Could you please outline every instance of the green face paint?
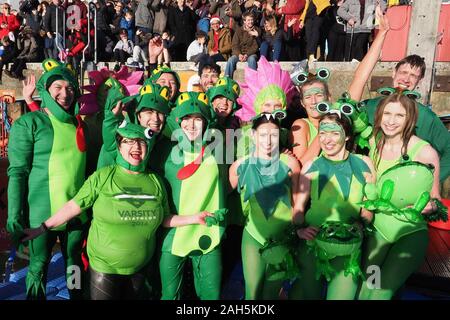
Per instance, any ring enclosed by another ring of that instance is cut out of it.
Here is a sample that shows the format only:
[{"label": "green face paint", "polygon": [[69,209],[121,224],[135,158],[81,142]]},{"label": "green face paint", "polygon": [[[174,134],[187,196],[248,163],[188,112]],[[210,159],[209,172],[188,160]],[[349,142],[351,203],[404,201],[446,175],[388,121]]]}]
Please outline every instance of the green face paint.
[{"label": "green face paint", "polygon": [[321,122],[319,125],[319,133],[320,131],[329,132],[333,132],[337,131],[342,133],[342,135],[345,135],[345,132],[342,126],[335,122],[330,123],[326,122]]},{"label": "green face paint", "polygon": [[321,94],[325,95],[325,92],[323,88],[315,87],[307,89],[303,93],[303,97],[310,96],[316,94]]}]

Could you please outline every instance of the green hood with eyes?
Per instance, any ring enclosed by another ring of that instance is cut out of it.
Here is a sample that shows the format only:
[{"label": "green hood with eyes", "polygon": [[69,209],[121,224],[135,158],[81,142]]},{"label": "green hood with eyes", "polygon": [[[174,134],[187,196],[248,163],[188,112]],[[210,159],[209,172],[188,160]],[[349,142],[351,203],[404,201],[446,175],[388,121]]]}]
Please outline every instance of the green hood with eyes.
[{"label": "green hood with eyes", "polygon": [[137,166],[132,165],[125,160],[122,156],[119,149],[119,144],[117,147],[116,163],[122,167],[128,170],[136,172],[145,172],[146,170],[151,151],[155,143],[154,133],[149,129],[136,124],[130,123],[124,120],[117,129],[117,134],[124,138],[133,139],[143,139],[147,144],[147,151],[145,157],[141,163]]}]

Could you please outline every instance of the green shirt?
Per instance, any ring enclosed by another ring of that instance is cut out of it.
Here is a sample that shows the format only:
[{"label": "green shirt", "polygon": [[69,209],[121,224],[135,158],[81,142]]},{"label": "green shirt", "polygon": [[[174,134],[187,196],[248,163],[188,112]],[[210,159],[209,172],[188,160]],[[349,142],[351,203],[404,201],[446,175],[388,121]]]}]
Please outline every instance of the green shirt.
[{"label": "green shirt", "polygon": [[[432,111],[427,107],[420,103],[417,103],[418,109],[418,121],[417,119],[415,134],[420,138],[430,143],[439,154],[440,158],[440,182],[444,181],[450,174],[450,135],[447,129],[433,111]],[[374,119],[376,108],[383,97],[379,97],[363,101],[366,105],[370,124],[374,125]]]},{"label": "green shirt", "polygon": [[127,275],[135,273],[145,266],[151,258],[155,249],[155,232],[165,216],[169,213],[166,191],[156,174],[152,173],[129,174],[121,167],[116,165],[102,168],[89,177],[73,200],[84,210],[89,207],[93,207],[93,218],[89,232],[87,246],[87,251],[92,268],[98,272]]}]

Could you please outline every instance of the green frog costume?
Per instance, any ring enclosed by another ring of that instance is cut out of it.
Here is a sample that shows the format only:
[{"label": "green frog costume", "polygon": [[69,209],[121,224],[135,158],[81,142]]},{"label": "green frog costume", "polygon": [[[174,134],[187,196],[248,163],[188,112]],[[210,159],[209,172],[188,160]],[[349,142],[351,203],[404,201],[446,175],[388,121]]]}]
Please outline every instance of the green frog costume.
[{"label": "green frog costume", "polygon": [[[23,234],[23,229],[27,227],[36,227],[56,212],[77,193],[85,178],[86,155],[84,135],[81,120],[78,115],[78,104],[76,100],[81,95],[75,74],[70,68],[52,59],[43,61],[44,72],[37,84],[37,89],[42,100],[41,109],[24,115],[15,121],[11,130],[9,149],[8,221],[7,228],[17,242]],[[26,281],[28,299],[45,299],[47,270],[52,248],[59,236],[66,266],[76,265],[81,266],[81,248],[85,233],[83,225],[87,220],[86,214],[80,216],[41,237],[29,242],[30,260]],[[74,88],[74,101],[69,111],[64,110],[51,96],[48,89],[53,82],[59,80],[66,80]],[[73,299],[76,295],[74,289],[70,294]]]},{"label": "green frog costume", "polygon": [[[194,114],[199,114],[205,120],[206,126],[205,137],[212,117],[212,111],[208,104],[208,99],[205,93],[185,92],[177,98],[176,105],[167,120],[167,124],[171,129],[178,141],[165,145],[157,154],[161,173],[166,179],[170,187],[172,213],[179,215],[191,215],[203,211],[214,213],[218,212],[225,208],[227,173],[226,166],[218,163],[212,151],[205,143],[206,139],[191,143],[185,136],[180,126],[183,117]],[[180,299],[184,263],[190,258],[193,264],[195,288],[199,298],[209,300],[219,299],[220,295],[221,272],[222,268],[221,259],[220,243],[226,224],[225,219],[211,226],[203,225],[190,225],[165,229],[163,237],[162,252],[160,260],[160,268],[162,284],[162,300]]]},{"label": "green frog costume", "polygon": [[[341,161],[334,161],[326,158],[323,154],[313,160],[310,168],[307,172],[310,176],[311,184],[310,189],[311,205],[305,216],[305,225],[317,227],[321,230],[314,240],[305,242],[300,246],[299,261],[301,273],[299,278],[295,283],[290,293],[290,298],[297,299],[321,299],[324,281],[328,283],[326,296],[327,300],[340,299],[354,299],[358,283],[358,276],[362,275],[359,267],[360,249],[362,235],[352,229],[358,228],[353,223],[360,218],[360,208],[359,203],[363,199],[365,182],[364,173],[370,173],[370,169],[360,155],[350,153],[346,159]],[[351,236],[342,241],[339,246],[335,246],[337,238],[333,236],[336,234],[328,232],[330,225],[334,225],[340,233]],[[339,126],[342,135],[345,135],[343,128],[337,124],[327,129],[327,124],[320,123],[319,130],[337,131]],[[348,252],[347,247],[352,247]],[[318,237],[323,233],[324,237]],[[356,247],[352,243],[357,243]]]},{"label": "green frog costume", "polygon": [[[147,170],[148,161],[154,138],[149,129],[124,121],[117,130],[117,134],[124,138],[145,140],[147,144],[147,154],[143,161],[137,166],[133,166],[123,159],[118,151],[115,165],[103,167],[91,175],[74,198],[75,202],[83,209],[93,207],[93,218],[89,232],[87,247],[90,264],[91,282],[91,299],[105,299],[138,298],[144,282],[143,273],[155,251],[156,231],[165,216],[169,214],[168,200],[163,182],[156,174]],[[118,294],[119,288],[124,286],[129,288]],[[126,169],[138,173],[136,174],[127,173]]]},{"label": "green frog costume", "polygon": [[[371,289],[364,282],[359,296],[359,300],[380,300],[391,299],[395,293],[403,284],[412,273],[418,269],[424,260],[428,243],[428,231],[427,222],[423,219],[417,222],[403,221],[396,218],[391,214],[386,213],[381,210],[376,212],[373,225],[377,230],[368,237],[363,258],[363,266],[377,265],[381,268],[380,281],[381,279],[380,287]],[[377,180],[381,178],[386,171],[403,161],[402,159],[392,160],[388,160],[380,159],[377,168]],[[424,146],[429,144],[425,141],[421,140],[407,150],[407,155],[410,159],[414,160]],[[371,158],[377,163],[378,158],[375,146],[373,146],[370,153]],[[405,188],[401,192],[408,192]]]},{"label": "green frog costume", "polygon": [[245,284],[245,296],[246,300],[265,299],[277,299],[284,279],[277,276],[278,271],[276,267],[263,259],[262,254],[263,248],[269,241],[278,241],[286,236],[285,231],[291,224],[292,217],[291,194],[291,179],[289,175],[291,171],[288,165],[289,156],[281,154],[276,166],[272,161],[247,155],[237,169],[238,178],[238,191],[241,196],[242,207],[246,221],[242,239],[242,259]]}]

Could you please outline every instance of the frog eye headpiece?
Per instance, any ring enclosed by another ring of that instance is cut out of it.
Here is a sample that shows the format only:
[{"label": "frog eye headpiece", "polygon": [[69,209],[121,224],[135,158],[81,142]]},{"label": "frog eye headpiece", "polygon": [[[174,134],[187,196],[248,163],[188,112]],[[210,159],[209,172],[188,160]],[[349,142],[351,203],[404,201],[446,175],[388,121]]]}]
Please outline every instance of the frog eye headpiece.
[{"label": "frog eye headpiece", "polygon": [[228,99],[234,102],[233,105],[233,110],[237,110],[238,106],[237,107],[236,101],[239,96],[240,92],[240,87],[238,83],[232,79],[228,77],[223,77],[218,80],[216,84],[207,91],[207,95],[211,103],[215,98],[219,96],[223,96]]},{"label": "frog eye headpiece", "polygon": [[327,81],[330,77],[330,73],[329,69],[325,68],[320,68],[315,70],[315,72],[310,72],[308,69],[308,60],[305,59],[295,66],[293,71],[290,75],[291,79],[295,86],[300,86],[306,82],[315,79],[323,81]]},{"label": "frog eye headpiece", "polygon": [[178,124],[180,124],[183,117],[193,114],[201,114],[204,119],[209,123],[212,119],[212,112],[209,106],[209,101],[208,97],[205,93],[195,92],[185,92],[180,94],[175,103],[175,108],[172,110],[171,115]]},{"label": "frog eye headpiece", "polygon": [[162,74],[167,73],[169,73],[173,75],[174,76],[177,83],[177,87],[178,91],[180,90],[180,86],[181,82],[178,73],[166,66],[159,66],[159,67],[153,70],[149,78],[149,79],[152,83],[156,83],[156,81],[160,78]]},{"label": "frog eye headpiece", "polygon": [[330,113],[331,114],[337,114],[340,118],[342,114],[343,115],[347,116],[350,120],[351,115],[353,114],[355,110],[355,106],[351,104],[346,102],[340,103],[337,102],[333,104],[329,102],[325,101],[318,103],[316,106],[317,111],[322,115]]},{"label": "frog eye headpiece", "polygon": [[70,64],[64,64],[54,59],[47,59],[42,62],[42,65],[44,72],[40,78],[36,86],[37,90],[41,93],[43,90],[47,91],[49,86],[55,81],[60,80],[64,80],[69,82],[75,91],[75,100],[80,96],[80,91],[78,82],[76,74],[74,70]]},{"label": "frog eye headpiece", "polygon": [[146,170],[149,157],[151,151],[155,143],[155,135],[153,131],[148,128],[143,127],[139,125],[124,120],[117,129],[117,134],[123,138],[135,140],[145,141],[147,147],[147,151],[145,156],[143,160],[140,164],[136,166],[132,165],[125,160],[121,155],[121,154],[118,150],[116,158],[116,163],[126,169],[137,172],[143,172]]},{"label": "frog eye headpiece", "polygon": [[169,102],[170,91],[168,87],[162,87],[159,85],[148,82],[143,85],[139,91],[139,94],[133,97],[137,101],[136,113],[138,113],[144,109],[152,109],[162,113],[168,115],[170,111]]},{"label": "frog eye headpiece", "polygon": [[400,88],[384,87],[377,90],[378,93],[385,96],[389,96],[396,93],[404,95],[411,99],[415,101],[419,100],[421,98],[421,94],[419,92],[412,90],[404,90]]}]

